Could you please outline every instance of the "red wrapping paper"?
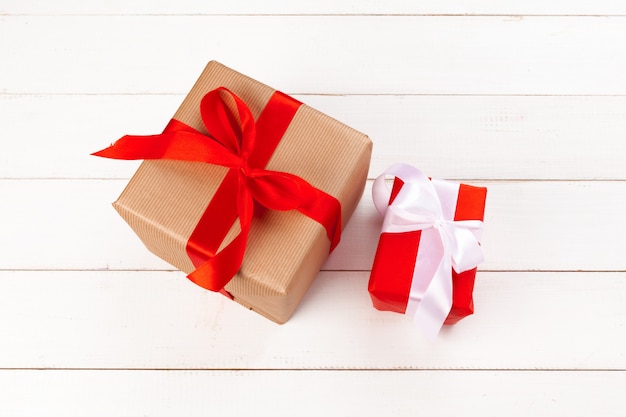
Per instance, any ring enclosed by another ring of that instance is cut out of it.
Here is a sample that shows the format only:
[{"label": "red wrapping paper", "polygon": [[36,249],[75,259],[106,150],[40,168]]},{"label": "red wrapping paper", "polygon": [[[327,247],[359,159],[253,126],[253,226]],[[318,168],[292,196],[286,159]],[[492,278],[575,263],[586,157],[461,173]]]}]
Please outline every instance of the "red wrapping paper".
[{"label": "red wrapping paper", "polygon": [[[420,249],[420,239],[422,230],[399,233],[381,233],[372,269],[368,287],[373,304],[376,309],[383,311],[390,311],[405,314],[417,255]],[[474,282],[477,269],[474,268],[461,273],[451,270],[451,276],[453,288],[452,295],[452,307],[446,319],[444,324],[453,324],[474,312],[473,295]],[[460,184],[454,220],[483,220],[487,188]],[[391,204],[403,185],[402,180],[395,178],[389,203]]]}]

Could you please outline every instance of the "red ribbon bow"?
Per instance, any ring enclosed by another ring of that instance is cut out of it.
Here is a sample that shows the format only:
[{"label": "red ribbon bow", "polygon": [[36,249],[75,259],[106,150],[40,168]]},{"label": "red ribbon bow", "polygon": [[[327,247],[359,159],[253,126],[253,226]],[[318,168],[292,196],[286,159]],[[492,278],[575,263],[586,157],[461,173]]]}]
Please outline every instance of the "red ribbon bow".
[{"label": "red ribbon bow", "polygon": [[[187,243],[187,252],[197,269],[188,276],[196,284],[213,291],[220,291],[238,271],[242,263],[253,215],[255,201],[267,208],[282,211],[296,209],[324,226],[331,245],[331,252],[339,242],[341,230],[341,206],[336,198],[314,187],[300,177],[289,173],[267,170],[266,165],[301,103],[279,92],[275,92],[256,122],[246,104],[228,89],[221,87],[206,94],[201,101],[200,110],[203,122],[209,134],[204,134],[179,121],[172,119],[162,134],[145,136],[124,136],[109,147],[93,154],[102,157],[130,160],[139,159],[163,159],[210,163],[230,168],[228,172]],[[225,247],[216,253],[221,242],[238,216],[241,232]],[[235,101],[236,115],[232,112],[226,102],[229,98]]]}]

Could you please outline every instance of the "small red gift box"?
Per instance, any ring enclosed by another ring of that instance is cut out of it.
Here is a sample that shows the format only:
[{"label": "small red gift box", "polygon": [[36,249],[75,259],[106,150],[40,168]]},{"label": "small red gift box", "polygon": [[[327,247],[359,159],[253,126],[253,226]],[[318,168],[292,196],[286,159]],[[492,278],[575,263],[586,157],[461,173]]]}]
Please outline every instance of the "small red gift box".
[{"label": "small red gift box", "polygon": [[405,164],[395,164],[385,172],[395,177],[392,191],[387,188],[384,174],[377,179],[373,188],[374,201],[378,210],[385,218],[370,277],[369,290],[374,307],[380,310],[412,315],[429,336],[435,337],[442,324],[452,324],[473,313],[473,290],[477,264],[483,260],[479,242],[486,199],[486,188],[473,186],[428,178],[416,169]]}]

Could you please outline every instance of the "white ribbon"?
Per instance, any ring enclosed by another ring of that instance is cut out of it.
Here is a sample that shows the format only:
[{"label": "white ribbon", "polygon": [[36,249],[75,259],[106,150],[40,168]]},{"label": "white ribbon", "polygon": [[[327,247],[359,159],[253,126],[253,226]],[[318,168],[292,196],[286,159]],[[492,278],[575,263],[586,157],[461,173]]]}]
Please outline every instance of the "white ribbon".
[{"label": "white ribbon", "polygon": [[[437,336],[452,307],[452,267],[458,273],[472,269],[484,260],[479,242],[481,237],[483,222],[478,220],[453,221],[458,197],[459,184],[435,179],[431,180],[419,170],[409,165],[399,163],[391,166],[375,180],[372,190],[373,199],[377,209],[384,219],[381,233],[400,233],[421,230],[419,249],[414,269],[406,314],[412,316],[416,323],[432,341]],[[401,179],[404,184],[390,206],[389,201],[391,192],[386,182],[387,174]]]}]

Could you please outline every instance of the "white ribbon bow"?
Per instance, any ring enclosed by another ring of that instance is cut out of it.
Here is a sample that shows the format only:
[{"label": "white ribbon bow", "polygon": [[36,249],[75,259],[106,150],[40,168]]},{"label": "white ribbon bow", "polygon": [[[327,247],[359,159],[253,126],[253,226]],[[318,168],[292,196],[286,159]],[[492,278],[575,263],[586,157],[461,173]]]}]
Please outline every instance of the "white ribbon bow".
[{"label": "white ribbon bow", "polygon": [[[375,206],[384,219],[381,233],[400,233],[421,230],[420,245],[416,262],[406,312],[432,341],[437,335],[452,307],[452,267],[458,273],[472,269],[484,260],[479,242],[482,232],[483,222],[478,220],[454,221],[459,185],[449,182],[435,179],[431,180],[419,170],[409,165],[399,163],[391,166],[375,180],[372,190]],[[401,179],[404,184],[390,206],[389,201],[391,192],[385,181],[387,174]]]}]

